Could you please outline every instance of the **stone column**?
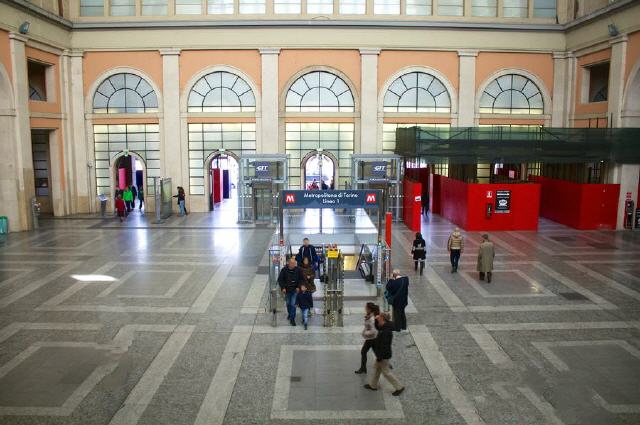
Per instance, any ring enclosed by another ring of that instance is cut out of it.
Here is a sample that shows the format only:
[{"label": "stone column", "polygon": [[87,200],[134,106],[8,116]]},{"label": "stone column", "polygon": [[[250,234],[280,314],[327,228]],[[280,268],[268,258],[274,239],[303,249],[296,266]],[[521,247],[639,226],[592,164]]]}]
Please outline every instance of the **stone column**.
[{"label": "stone column", "polygon": [[35,196],[34,177],[29,115],[29,92],[27,76],[27,62],[25,49],[26,37],[15,33],[9,33],[15,110],[16,118],[14,122],[13,157],[7,161],[15,165],[15,175],[17,179],[15,189],[15,196],[15,204],[17,211],[13,214],[16,219],[9,223],[11,231],[18,231],[31,229],[33,225],[31,210],[31,198]]},{"label": "stone column", "polygon": [[610,126],[614,128],[621,127],[622,121],[623,95],[624,91],[627,43],[628,39],[626,35],[621,35],[609,41],[612,49],[610,65],[608,99],[608,114],[610,121]]},{"label": "stone column", "polygon": [[[93,139],[87,139],[87,133],[85,112],[91,113],[92,111],[85,111],[85,97],[83,79],[83,51],[77,50],[64,52],[69,62],[68,69],[63,78],[68,80],[64,86],[68,86],[64,94],[68,99],[65,111],[68,115],[67,120],[69,127],[64,136],[67,143],[66,151],[70,160],[68,170],[68,180],[72,194],[71,209],[73,213],[86,213],[96,210],[94,187],[95,181],[95,160],[89,154],[89,144],[93,144]],[[93,134],[93,130],[88,133]]]},{"label": "stone column", "polygon": [[575,84],[573,68],[572,53],[568,52],[553,52],[554,68],[554,73],[551,114],[551,127],[569,127],[569,119]]},{"label": "stone column", "polygon": [[182,168],[188,169],[188,149],[182,149],[183,144],[180,121],[179,63],[180,49],[160,49],[163,61],[162,115],[160,120],[161,136],[161,170],[163,177],[171,177],[174,190],[179,185],[188,192],[188,183]]},{"label": "stone column", "polygon": [[278,85],[279,77],[278,64],[280,49],[274,48],[260,49],[261,59],[261,118],[259,140],[257,140],[257,153],[278,153],[279,149],[279,142],[278,138],[279,132],[279,89]]},{"label": "stone column", "polygon": [[476,85],[475,77],[476,59],[479,52],[475,50],[463,50],[458,51],[459,59],[459,78],[458,101],[458,112],[457,121],[452,119],[452,126],[465,127],[473,127],[475,123]]},{"label": "stone column", "polygon": [[624,210],[625,202],[627,198],[627,193],[631,193],[631,199],[636,203],[635,208],[638,208],[637,202],[638,200],[638,187],[640,180],[640,165],[634,164],[615,164],[612,173],[612,183],[620,184],[620,193],[618,203],[618,215],[616,229],[623,229],[625,211]]},{"label": "stone column", "polygon": [[365,154],[382,153],[382,139],[378,134],[378,79],[377,72],[380,49],[360,49],[361,61],[361,83],[360,114],[360,152]]}]

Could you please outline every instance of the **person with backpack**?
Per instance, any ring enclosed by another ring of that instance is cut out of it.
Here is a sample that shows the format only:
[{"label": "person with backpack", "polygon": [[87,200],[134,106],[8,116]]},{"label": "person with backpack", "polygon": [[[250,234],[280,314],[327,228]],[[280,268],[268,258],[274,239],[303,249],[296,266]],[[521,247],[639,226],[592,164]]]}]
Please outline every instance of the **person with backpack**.
[{"label": "person with backpack", "polygon": [[405,309],[408,304],[408,296],[409,280],[407,276],[401,276],[399,269],[394,269],[392,275],[392,279],[389,280],[386,286],[385,297],[392,308],[393,317],[396,327],[396,331],[407,330],[407,321],[405,311]]},{"label": "person with backpack", "polygon": [[426,242],[422,236],[420,232],[415,234],[415,239],[413,242],[412,249],[411,249],[414,262],[414,270],[417,271],[420,265],[420,275],[423,275],[423,271],[425,266],[426,256]]}]

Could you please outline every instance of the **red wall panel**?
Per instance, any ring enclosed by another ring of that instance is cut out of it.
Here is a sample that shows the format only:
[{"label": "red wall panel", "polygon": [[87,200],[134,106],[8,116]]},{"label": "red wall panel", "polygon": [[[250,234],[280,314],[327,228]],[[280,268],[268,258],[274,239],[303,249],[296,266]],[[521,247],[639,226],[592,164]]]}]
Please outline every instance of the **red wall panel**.
[{"label": "red wall panel", "polygon": [[222,184],[223,183],[222,176],[222,169],[215,168],[211,169],[213,189],[212,191],[213,199],[213,203],[218,203],[222,201],[222,195],[223,191]]},{"label": "red wall panel", "polygon": [[441,195],[441,182],[442,176],[440,175],[432,174],[430,175],[429,192],[429,210],[434,214],[441,214],[441,201],[440,203]]},{"label": "red wall panel", "polygon": [[418,232],[421,228],[421,210],[422,204],[421,200],[422,188],[422,184],[405,178],[403,181],[403,221],[410,230]]},{"label": "red wall panel", "polygon": [[[465,230],[472,231],[537,230],[540,204],[540,184],[523,184],[468,184],[468,201],[467,222]],[[510,213],[495,213],[495,194],[497,190],[511,190]],[[493,210],[490,219],[486,215],[486,203],[491,203]],[[487,198],[487,191],[492,191],[492,198]]]},{"label": "red wall panel", "polygon": [[461,181],[450,179],[443,176],[439,176],[440,184],[439,196],[440,208],[440,215],[452,222],[465,229],[467,228],[467,184]]},{"label": "red wall panel", "polygon": [[[468,231],[528,230],[537,230],[540,201],[540,184],[467,184],[461,181],[439,176],[440,184],[440,215]],[[511,204],[509,213],[495,213],[495,194],[497,190],[511,190]],[[493,212],[490,218],[486,216],[486,203],[491,203]],[[491,192],[491,198],[487,198],[487,192]],[[438,198],[434,195],[434,200]]]},{"label": "red wall panel", "polygon": [[580,230],[607,229],[615,229],[620,186],[616,184],[580,184],[562,180],[533,176],[529,176],[530,180],[540,183],[542,187],[541,198],[540,216]]}]

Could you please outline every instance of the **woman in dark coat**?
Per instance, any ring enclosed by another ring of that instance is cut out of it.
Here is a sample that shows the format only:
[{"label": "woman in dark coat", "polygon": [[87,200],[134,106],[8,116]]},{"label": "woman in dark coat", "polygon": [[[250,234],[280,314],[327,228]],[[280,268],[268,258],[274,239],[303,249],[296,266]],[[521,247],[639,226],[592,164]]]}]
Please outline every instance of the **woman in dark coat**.
[{"label": "woman in dark coat", "polygon": [[414,263],[414,270],[416,271],[418,270],[418,266],[420,263],[420,275],[423,275],[426,257],[426,242],[419,231],[415,236],[415,240],[413,241],[412,252]]},{"label": "woman in dark coat", "polygon": [[304,283],[310,293],[314,293],[316,291],[316,287],[314,282],[315,276],[315,270],[310,262],[308,257],[303,257],[302,261],[302,265],[300,267],[304,280]]}]

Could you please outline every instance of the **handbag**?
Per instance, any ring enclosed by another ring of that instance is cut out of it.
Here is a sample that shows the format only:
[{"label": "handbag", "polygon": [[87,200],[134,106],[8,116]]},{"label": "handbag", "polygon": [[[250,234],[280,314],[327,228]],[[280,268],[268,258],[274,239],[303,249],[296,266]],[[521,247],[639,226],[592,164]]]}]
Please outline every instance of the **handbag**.
[{"label": "handbag", "polygon": [[393,304],[394,298],[395,298],[395,294],[390,294],[388,290],[385,290],[384,295],[385,299],[387,300],[389,304]]}]

